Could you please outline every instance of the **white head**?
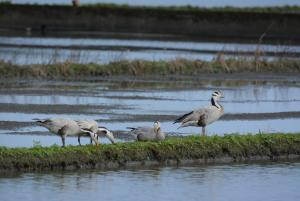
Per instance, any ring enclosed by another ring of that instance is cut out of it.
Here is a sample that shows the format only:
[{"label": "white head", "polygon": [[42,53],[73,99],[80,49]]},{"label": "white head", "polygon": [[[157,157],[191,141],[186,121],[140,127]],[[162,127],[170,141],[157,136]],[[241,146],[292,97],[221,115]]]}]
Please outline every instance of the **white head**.
[{"label": "white head", "polygon": [[211,104],[213,106],[217,107],[218,109],[222,109],[222,106],[216,101],[219,101],[222,97],[223,99],[222,93],[220,91],[216,91],[212,93]]},{"label": "white head", "polygon": [[98,131],[97,134],[99,134],[103,133],[111,142],[111,143],[115,143],[115,139],[113,133],[106,128],[104,127],[98,127]]},{"label": "white head", "polygon": [[216,91],[212,93],[212,98],[215,98],[213,99],[217,101],[220,100],[222,98],[224,98],[221,92],[220,91]]},{"label": "white head", "polygon": [[90,136],[97,146],[99,144],[97,138],[97,134],[88,129],[84,128],[81,128],[81,130],[83,133],[87,133],[89,136],[90,134]]},{"label": "white head", "polygon": [[160,131],[161,128],[160,123],[159,121],[155,121],[154,124],[154,130],[156,133]]}]

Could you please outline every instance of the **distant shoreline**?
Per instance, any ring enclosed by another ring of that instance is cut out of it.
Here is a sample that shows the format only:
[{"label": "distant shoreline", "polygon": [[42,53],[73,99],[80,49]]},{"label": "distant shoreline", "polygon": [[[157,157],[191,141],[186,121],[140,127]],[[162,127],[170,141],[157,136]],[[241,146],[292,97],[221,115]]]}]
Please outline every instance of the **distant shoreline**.
[{"label": "distant shoreline", "polygon": [[2,3],[0,6],[0,25],[1,35],[12,36],[12,35],[19,36],[88,37],[99,37],[117,35],[120,37],[157,38],[155,39],[172,37],[173,39],[186,40],[211,40],[248,41],[257,42],[261,39],[264,41],[276,43],[300,43],[300,29],[299,25],[300,17],[300,6],[271,7],[265,8],[253,7],[255,8],[234,8],[230,7],[218,8],[200,8],[188,6],[176,7],[154,7],[132,6],[109,4],[83,5],[77,8],[65,5],[31,5],[9,4]]}]

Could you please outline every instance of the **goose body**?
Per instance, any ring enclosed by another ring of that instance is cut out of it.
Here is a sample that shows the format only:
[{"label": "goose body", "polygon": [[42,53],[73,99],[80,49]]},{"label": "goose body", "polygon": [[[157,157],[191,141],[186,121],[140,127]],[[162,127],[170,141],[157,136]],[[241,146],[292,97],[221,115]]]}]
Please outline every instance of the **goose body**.
[{"label": "goose body", "polygon": [[[44,127],[48,129],[50,132],[55,134],[61,136],[62,140],[63,148],[65,145],[65,140],[66,136],[76,136],[81,137],[79,136],[87,134],[96,142],[94,143],[98,144],[98,141],[96,137],[95,132],[88,132],[84,130],[81,129],[77,123],[77,122],[71,119],[59,118],[51,118],[47,119],[34,119],[39,125]],[[79,143],[80,145],[80,140]]]},{"label": "goose body", "polygon": [[222,92],[216,91],[212,93],[211,101],[211,105],[193,110],[193,111],[183,115],[174,121],[174,123],[181,123],[181,126],[178,128],[192,126],[198,127],[202,127],[202,135],[205,135],[205,127],[210,124],[218,120],[224,113],[224,108],[217,102],[223,97],[221,93]]},{"label": "goose body", "polygon": [[159,122],[155,122],[153,127],[138,127],[134,128],[130,127],[128,128],[131,129],[130,134],[131,134],[136,137],[137,141],[147,141],[154,140],[161,141],[165,139],[165,133],[162,131],[161,130],[160,124]]}]

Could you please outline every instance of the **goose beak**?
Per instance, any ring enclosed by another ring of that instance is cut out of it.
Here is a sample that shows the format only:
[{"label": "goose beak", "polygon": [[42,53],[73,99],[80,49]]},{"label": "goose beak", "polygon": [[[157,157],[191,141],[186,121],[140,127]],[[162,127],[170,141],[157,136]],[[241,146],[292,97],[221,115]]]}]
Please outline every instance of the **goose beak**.
[{"label": "goose beak", "polygon": [[115,139],[113,133],[112,132],[108,132],[106,135],[107,137],[111,142],[113,145],[115,143]]}]

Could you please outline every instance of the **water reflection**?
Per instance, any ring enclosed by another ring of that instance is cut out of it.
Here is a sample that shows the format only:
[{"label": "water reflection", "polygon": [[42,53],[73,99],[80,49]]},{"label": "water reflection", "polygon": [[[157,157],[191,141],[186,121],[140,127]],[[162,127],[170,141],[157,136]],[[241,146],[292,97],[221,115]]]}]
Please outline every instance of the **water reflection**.
[{"label": "water reflection", "polygon": [[[48,136],[38,135],[26,135],[18,134],[20,135],[8,134],[2,134],[0,129],[0,146],[13,147],[25,147],[44,146],[42,147],[56,145],[61,146],[62,142],[60,137],[53,134],[47,135]],[[69,137],[69,135],[66,139],[66,145],[70,145],[77,146],[78,144],[77,137]],[[81,140],[81,144],[84,145],[86,144],[90,144],[90,138],[86,137],[82,137]],[[106,138],[99,138],[100,143],[105,144],[110,144],[111,142]],[[116,142],[125,142],[121,139],[116,139]]]},{"label": "water reflection", "polygon": [[[122,47],[160,48],[171,49],[194,50],[209,50],[224,51],[226,50],[243,52],[246,51],[256,51],[257,47],[257,44],[248,44],[213,42],[191,42],[173,41],[141,40],[133,39],[129,40],[123,39],[111,39],[107,38],[103,39],[96,39],[82,38],[78,39],[74,38],[58,38],[24,37],[0,37],[0,41],[4,44],[23,45],[58,46],[72,46],[95,47],[103,46]],[[300,46],[294,45],[283,45],[261,44],[260,47],[261,51],[270,51],[277,52],[281,51],[290,52],[300,52]]]},{"label": "water reflection", "polygon": [[[213,42],[192,42],[170,41],[147,40],[105,39],[88,39],[56,38],[24,37],[0,37],[0,60],[17,64],[45,64],[62,62],[67,61],[71,61],[75,63],[100,63],[104,64],[123,60],[148,60],[152,61],[169,60],[173,60],[180,58],[209,61],[213,60],[219,52],[223,52],[226,58],[231,57],[244,58],[239,55],[244,55],[245,58],[253,58],[257,48],[257,44],[248,44]],[[296,53],[300,53],[300,46],[290,45],[264,45],[260,45],[260,50],[266,53],[264,58],[269,60],[278,59],[275,53],[284,53],[288,57],[294,58]],[[77,48],[71,47],[78,46]]]},{"label": "water reflection", "polygon": [[[179,51],[168,51],[150,50],[144,51],[104,50],[76,50],[60,49],[58,50],[50,48],[6,48],[0,47],[0,60],[11,63],[23,65],[24,64],[50,64],[71,61],[75,63],[95,63],[106,64],[111,62],[115,62],[125,60],[131,61],[136,60],[141,60],[156,61],[165,60],[167,61],[182,58],[194,60],[198,59],[206,61],[211,61],[215,56],[215,54],[203,53],[195,53]],[[274,59],[272,56],[266,58]]]},{"label": "water reflection", "polygon": [[96,170],[84,171],[71,171],[67,172],[22,174],[20,175],[0,177],[0,193],[5,201],[15,200],[22,197],[22,200],[58,200],[90,199],[95,200],[100,198],[104,200],[167,200],[197,200],[201,197],[201,200],[236,200],[255,201],[264,200],[268,201],[281,200],[297,200],[300,196],[297,185],[300,181],[300,163],[267,163],[263,164],[255,164],[203,166],[179,167],[167,167],[143,169],[135,169],[111,171],[100,171]]}]

